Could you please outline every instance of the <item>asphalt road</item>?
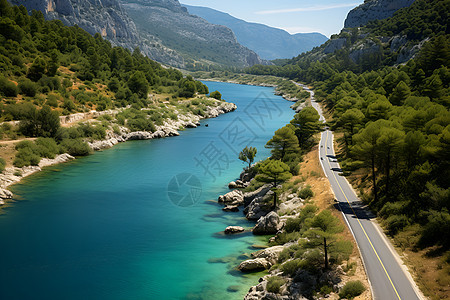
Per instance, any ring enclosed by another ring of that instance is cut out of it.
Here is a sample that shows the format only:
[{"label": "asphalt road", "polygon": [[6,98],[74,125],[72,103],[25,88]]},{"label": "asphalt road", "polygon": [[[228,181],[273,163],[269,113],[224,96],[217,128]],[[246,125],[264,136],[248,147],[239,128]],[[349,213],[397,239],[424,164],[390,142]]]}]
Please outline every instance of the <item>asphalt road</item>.
[{"label": "asphalt road", "polygon": [[[322,134],[319,149],[319,154],[322,166],[326,175],[329,180],[337,201],[337,207],[341,210],[348,225],[354,236],[360,250],[371,286],[374,299],[381,300],[408,300],[423,299],[420,293],[415,286],[411,276],[402,264],[401,260],[392,247],[386,237],[373,222],[374,216],[363,205],[361,201],[356,195],[346,178],[340,175],[341,171],[339,164],[335,156],[333,145],[333,135],[331,131],[325,130]],[[311,103],[318,111],[321,116],[321,121],[325,121],[319,106],[315,101]],[[312,96],[312,101],[314,99],[314,92],[308,89]]]}]

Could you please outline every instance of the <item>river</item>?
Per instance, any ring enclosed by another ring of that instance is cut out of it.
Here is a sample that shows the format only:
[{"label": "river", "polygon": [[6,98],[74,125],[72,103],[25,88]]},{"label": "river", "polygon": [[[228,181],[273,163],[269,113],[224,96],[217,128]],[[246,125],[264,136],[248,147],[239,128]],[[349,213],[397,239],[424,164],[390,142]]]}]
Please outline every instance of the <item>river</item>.
[{"label": "river", "polygon": [[257,161],[271,155],[264,146],[276,130],[290,121],[294,113],[289,107],[291,103],[273,94],[273,88],[239,85],[227,83],[205,82],[211,91],[219,90],[226,100],[237,104],[237,110],[214,119],[203,120],[200,128],[183,130],[179,137],[156,140],[127,142],[66,164],[50,167],[12,187],[17,200],[0,218],[0,299],[48,299],[241,299],[251,285],[257,284],[258,274],[243,275],[234,269],[245,256],[255,250],[251,245],[264,243],[265,239],[248,233],[226,237],[221,233],[228,225],[238,225],[249,228],[253,225],[244,218],[242,213],[223,213],[216,201],[218,195],[228,192],[227,183],[237,177],[244,164],[237,159],[239,151],[247,145],[258,147]]}]

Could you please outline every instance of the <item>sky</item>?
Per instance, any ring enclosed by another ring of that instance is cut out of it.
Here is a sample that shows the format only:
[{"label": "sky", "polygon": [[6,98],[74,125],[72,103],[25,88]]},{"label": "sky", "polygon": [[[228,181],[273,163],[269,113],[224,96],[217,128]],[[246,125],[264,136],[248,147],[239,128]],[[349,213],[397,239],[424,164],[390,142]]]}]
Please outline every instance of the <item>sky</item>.
[{"label": "sky", "polygon": [[365,0],[317,0],[313,1],[299,0],[180,0],[181,4],[209,7],[229,14],[240,19],[250,22],[260,23],[283,29],[291,33],[319,32],[329,37],[333,34],[339,33],[342,28],[348,12],[353,8],[363,3]]}]

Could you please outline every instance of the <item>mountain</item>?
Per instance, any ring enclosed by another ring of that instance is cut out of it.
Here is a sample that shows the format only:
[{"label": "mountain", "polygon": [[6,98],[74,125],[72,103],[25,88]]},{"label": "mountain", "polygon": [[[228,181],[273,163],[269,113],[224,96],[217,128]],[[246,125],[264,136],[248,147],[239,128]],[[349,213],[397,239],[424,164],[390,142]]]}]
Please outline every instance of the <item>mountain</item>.
[{"label": "mountain", "polygon": [[264,63],[255,52],[239,44],[232,30],[224,26],[209,23],[205,20],[199,17],[189,14],[186,8],[182,7],[180,3],[176,0],[122,0],[122,5],[135,23],[141,35],[149,41],[159,41],[167,47],[174,50],[182,55],[186,62],[186,67],[190,69],[206,68],[210,65],[216,65],[232,67],[243,67],[261,63]]},{"label": "mountain", "polygon": [[77,25],[92,35],[99,33],[114,44],[122,47],[133,48],[139,45],[139,36],[136,27],[132,21],[124,11],[117,0],[90,0],[86,1],[80,0],[9,0],[11,4],[18,5],[24,5],[28,11],[37,10],[42,12],[47,20],[59,19],[67,26]]},{"label": "mountain", "polygon": [[[445,11],[445,2],[439,1],[432,6],[432,0],[415,1],[387,0],[374,0],[366,2],[349,13],[346,22],[347,26],[357,24],[367,24],[361,27],[344,28],[340,34],[334,35],[326,43],[304,55],[299,56],[293,60],[302,62],[305,58],[322,61],[333,57],[341,62],[343,68],[357,72],[376,69],[383,66],[401,64],[406,62],[415,57],[426,41],[437,33],[447,30],[448,15],[440,15],[429,7],[438,7],[440,12]],[[382,19],[381,11],[386,15],[393,15]],[[409,3],[409,6],[401,7]]]},{"label": "mountain", "polygon": [[300,33],[292,35],[284,30],[267,26],[262,24],[250,23],[227,14],[210,8],[194,6],[183,5],[192,14],[200,17],[213,24],[223,25],[231,29],[234,33],[239,43],[253,50],[257,53],[264,59],[270,60],[284,58],[292,58],[300,53],[308,51],[322,44],[327,41],[327,37],[319,33]]},{"label": "mountain", "polygon": [[416,0],[368,0],[359,6],[350,11],[344,23],[344,27],[349,28],[358,27],[366,25],[369,21],[386,19],[387,18],[392,17],[395,12],[400,9],[405,7],[409,7]]}]

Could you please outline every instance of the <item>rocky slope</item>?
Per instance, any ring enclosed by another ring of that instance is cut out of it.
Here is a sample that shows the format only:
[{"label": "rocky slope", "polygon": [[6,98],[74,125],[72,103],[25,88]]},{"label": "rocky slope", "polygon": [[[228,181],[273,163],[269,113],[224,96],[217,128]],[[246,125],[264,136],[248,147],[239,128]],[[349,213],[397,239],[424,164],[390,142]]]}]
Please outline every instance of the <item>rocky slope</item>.
[{"label": "rocky slope", "polygon": [[86,1],[78,0],[9,0],[13,5],[24,5],[28,11],[34,10],[38,10],[43,13],[45,18],[50,20],[57,19],[61,20],[66,25],[71,26],[76,24],[91,34],[99,33],[114,44],[120,46],[131,48],[139,45],[139,36],[137,32],[136,27],[132,21],[127,15],[117,0],[90,0]]},{"label": "rocky slope", "polygon": [[366,0],[364,3],[350,11],[345,21],[344,26],[345,28],[349,28],[360,27],[366,25],[369,21],[385,19],[393,16],[394,13],[398,10],[405,7],[409,7],[415,0]]},{"label": "rocky slope", "polygon": [[150,41],[160,41],[163,45],[180,53],[187,62],[186,66],[190,68],[194,68],[194,64],[200,63],[205,65],[212,64],[216,64],[239,67],[251,66],[263,62],[256,53],[238,43],[231,29],[224,26],[216,25],[209,23],[205,20],[196,16],[190,15],[184,7],[176,0],[122,0],[122,4],[137,26],[138,30],[143,37]]},{"label": "rocky slope", "polygon": [[270,60],[284,58],[292,58],[300,53],[308,51],[322,44],[327,41],[327,37],[319,33],[301,33],[292,35],[281,29],[270,27],[266,25],[254,23],[250,23],[227,14],[210,8],[184,5],[192,15],[196,15],[206,20],[211,23],[225,26],[231,29],[236,36],[238,42],[259,54],[262,58]]}]

